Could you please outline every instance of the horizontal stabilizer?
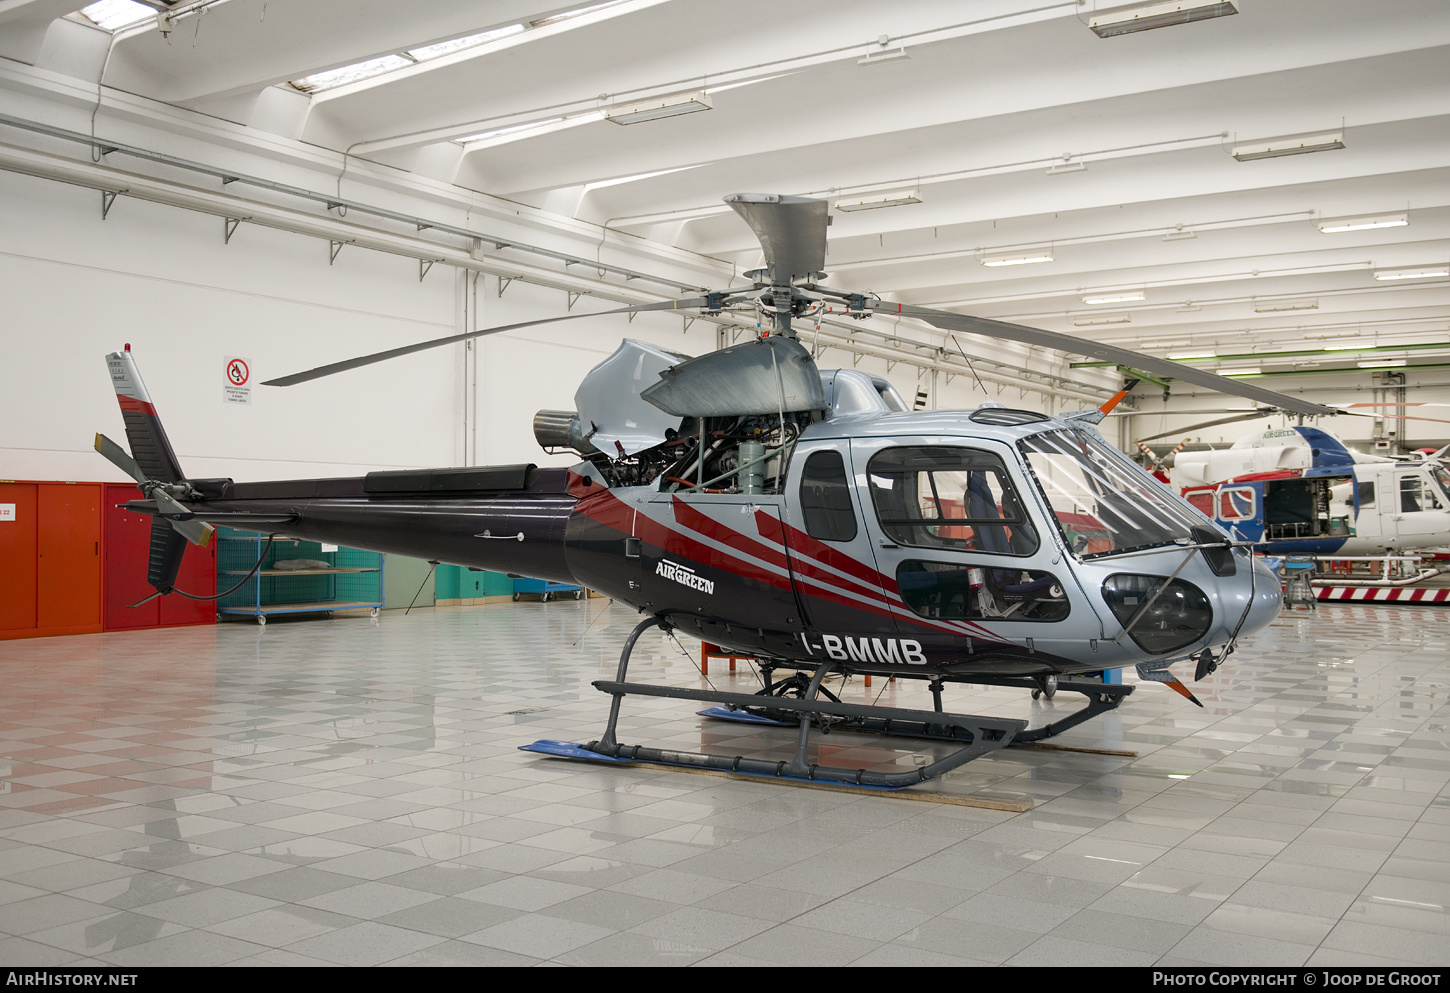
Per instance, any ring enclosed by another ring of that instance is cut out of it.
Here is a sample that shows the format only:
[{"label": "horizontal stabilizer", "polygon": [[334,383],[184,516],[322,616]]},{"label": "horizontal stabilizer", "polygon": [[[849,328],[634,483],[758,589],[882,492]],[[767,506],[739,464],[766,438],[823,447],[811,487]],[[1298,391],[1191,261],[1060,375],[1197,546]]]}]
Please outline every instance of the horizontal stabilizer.
[{"label": "horizontal stabilizer", "polygon": [[203,509],[184,509],[186,513],[175,515],[160,510],[154,501],[138,500],[123,504],[125,510],[135,513],[158,516],[168,521],[179,519],[179,522],[202,521],[214,526],[227,526],[245,530],[256,530],[256,526],[294,523],[298,515],[287,513],[262,514],[241,511],[229,512],[215,512]]}]

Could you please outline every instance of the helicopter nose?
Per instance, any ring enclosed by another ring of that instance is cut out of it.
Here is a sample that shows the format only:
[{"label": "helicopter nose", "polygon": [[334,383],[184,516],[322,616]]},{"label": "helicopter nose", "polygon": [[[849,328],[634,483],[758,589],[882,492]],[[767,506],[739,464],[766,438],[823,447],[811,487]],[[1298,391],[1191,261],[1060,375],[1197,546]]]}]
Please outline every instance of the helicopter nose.
[{"label": "helicopter nose", "polygon": [[[1279,577],[1256,555],[1253,561],[1252,605],[1239,633],[1243,636],[1263,628],[1273,621],[1279,614],[1283,602]],[[1237,618],[1227,618],[1231,630],[1237,623]],[[1237,610],[1243,610],[1244,602],[1240,600]],[[1246,588],[1242,594],[1245,598],[1251,595]]]}]

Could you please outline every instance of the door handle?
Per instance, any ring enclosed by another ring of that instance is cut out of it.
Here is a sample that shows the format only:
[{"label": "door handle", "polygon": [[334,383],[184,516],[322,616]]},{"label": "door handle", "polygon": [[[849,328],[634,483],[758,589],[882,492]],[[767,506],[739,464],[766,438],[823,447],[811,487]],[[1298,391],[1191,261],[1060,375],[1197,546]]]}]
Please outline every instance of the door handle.
[{"label": "door handle", "polygon": [[879,542],[879,547],[894,549],[899,547],[899,545],[886,539],[881,539]]}]

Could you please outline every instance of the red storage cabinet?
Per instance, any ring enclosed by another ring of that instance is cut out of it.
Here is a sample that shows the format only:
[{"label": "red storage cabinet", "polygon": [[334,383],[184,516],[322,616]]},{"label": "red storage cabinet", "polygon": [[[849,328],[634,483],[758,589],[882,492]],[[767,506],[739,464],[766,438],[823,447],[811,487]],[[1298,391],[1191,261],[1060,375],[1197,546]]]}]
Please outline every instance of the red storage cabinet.
[{"label": "red storage cabinet", "polygon": [[[214,623],[215,605],[174,596],[159,598],[135,609],[129,606],[153,593],[146,580],[151,518],[119,509],[116,505],[140,497],[132,484],[81,482],[0,481],[0,639],[86,633],[129,628]],[[198,595],[215,594],[215,548],[188,547],[177,582],[179,588]]]}]

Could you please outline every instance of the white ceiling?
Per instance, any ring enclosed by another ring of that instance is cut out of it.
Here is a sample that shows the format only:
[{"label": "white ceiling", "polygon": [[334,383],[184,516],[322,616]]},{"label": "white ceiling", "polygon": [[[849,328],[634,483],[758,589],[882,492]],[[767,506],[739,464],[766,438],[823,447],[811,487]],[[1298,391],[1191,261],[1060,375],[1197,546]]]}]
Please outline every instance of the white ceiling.
[{"label": "white ceiling", "polygon": [[[834,0],[638,0],[308,97],[286,85],[312,73],[569,9],[519,1],[224,0],[183,18],[166,38],[151,23],[117,33],[103,66],[106,86],[509,199],[604,228],[601,240],[643,237],[752,268],[759,247],[719,198],[737,190],[837,195],[914,188],[923,203],[835,215],[827,264],[835,285],[1101,339],[1160,354],[1308,349],[1354,334],[1367,346],[1450,342],[1450,278],[1385,283],[1372,270],[1450,261],[1450,5],[1440,0],[1234,0],[1239,14],[1102,40],[1085,26],[1094,5],[1037,0]],[[471,150],[452,139],[498,128],[584,114],[645,97],[706,89],[714,109],[626,127],[599,120]],[[0,1],[0,52],[18,61],[63,66],[75,32],[24,42],[76,4],[47,0]],[[1236,141],[1342,130],[1344,149],[1243,163],[1229,153]],[[1408,227],[1321,234],[1317,219],[1408,212]],[[1050,249],[1051,263],[987,269],[976,260],[1021,249]],[[1143,302],[1088,307],[1084,290],[1142,290]],[[882,35],[909,59],[860,66]],[[1449,350],[1406,353],[1412,365],[1450,360]],[[1267,364],[1273,370],[1327,362],[1301,356]],[[1069,158],[1087,169],[1048,175],[1049,164]],[[592,184],[666,170],[666,174],[594,188]]]}]

